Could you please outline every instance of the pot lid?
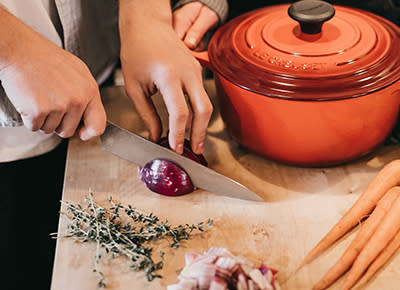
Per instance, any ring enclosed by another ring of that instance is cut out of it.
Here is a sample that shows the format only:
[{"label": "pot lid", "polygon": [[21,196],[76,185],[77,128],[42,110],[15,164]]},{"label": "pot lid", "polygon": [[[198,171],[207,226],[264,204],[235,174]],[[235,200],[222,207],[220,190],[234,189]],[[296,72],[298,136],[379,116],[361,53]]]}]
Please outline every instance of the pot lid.
[{"label": "pot lid", "polygon": [[279,5],[254,10],[233,19],[216,31],[209,44],[209,55],[211,63],[217,72],[230,81],[241,87],[257,93],[280,98],[318,100],[338,99],[359,96],[378,90],[391,84],[400,79],[400,30],[396,25],[381,17],[365,11],[341,6],[332,6],[326,2],[315,0],[303,0],[290,5]]}]

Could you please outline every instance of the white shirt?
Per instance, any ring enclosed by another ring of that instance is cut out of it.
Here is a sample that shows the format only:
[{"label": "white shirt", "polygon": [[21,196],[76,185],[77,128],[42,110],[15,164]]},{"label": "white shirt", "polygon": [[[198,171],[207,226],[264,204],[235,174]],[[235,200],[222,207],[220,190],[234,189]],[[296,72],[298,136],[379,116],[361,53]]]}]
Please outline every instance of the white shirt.
[{"label": "white shirt", "polygon": [[[0,162],[6,162],[36,156],[47,152],[53,149],[60,143],[61,139],[56,134],[45,134],[39,131],[33,133],[24,126],[14,127],[0,127]],[[0,5],[21,20],[26,24],[39,33],[60,47],[62,47],[62,40],[60,35],[62,28],[55,5],[54,0],[0,0]],[[0,89],[0,94],[5,92]]]}]

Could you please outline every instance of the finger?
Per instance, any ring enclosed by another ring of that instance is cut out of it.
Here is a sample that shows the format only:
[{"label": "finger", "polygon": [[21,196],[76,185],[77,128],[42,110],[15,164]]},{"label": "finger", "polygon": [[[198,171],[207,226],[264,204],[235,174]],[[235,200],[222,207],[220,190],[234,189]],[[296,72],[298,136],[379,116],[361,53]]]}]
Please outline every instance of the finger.
[{"label": "finger", "polygon": [[100,96],[99,96],[92,99],[88,104],[83,114],[83,124],[78,133],[81,140],[85,141],[90,139],[96,136],[100,136],[104,132],[106,125],[106,114],[103,106],[100,99]]},{"label": "finger", "polygon": [[[193,116],[193,112],[191,104],[190,99],[186,98],[187,103],[188,107],[188,113],[189,111],[188,118],[186,124],[186,131],[190,130],[192,126]],[[186,94],[185,95],[186,97]]]},{"label": "finger", "polygon": [[76,97],[76,98],[73,102],[71,97],[71,103],[67,107],[64,114],[61,119],[59,124],[54,131],[57,135],[63,138],[69,138],[73,136],[77,130],[82,119],[83,114],[85,109],[85,104],[82,102],[80,97]]},{"label": "finger", "polygon": [[172,22],[174,31],[176,32],[179,38],[183,40],[184,36],[185,36],[186,32],[199,15],[201,8],[203,5],[199,2],[191,2],[178,9],[173,13],[172,18]]},{"label": "finger", "polygon": [[17,110],[20,114],[25,127],[31,131],[38,131],[42,126],[46,118],[47,114],[43,113],[38,113],[36,114],[32,113],[28,113],[18,108]]},{"label": "finger", "polygon": [[54,132],[57,129],[61,122],[64,115],[64,113],[62,112],[53,112],[48,115],[40,129],[43,132],[47,134]]},{"label": "finger", "polygon": [[162,128],[161,121],[154,105],[150,97],[147,97],[139,85],[136,85],[131,83],[126,85],[126,90],[128,95],[134,104],[140,116],[149,132],[149,139],[154,142],[156,142],[160,139]]},{"label": "finger", "polygon": [[203,86],[201,81],[194,82],[192,81],[190,86],[185,87],[189,96],[191,105],[193,112],[193,116],[191,130],[191,146],[194,153],[199,154],[203,153],[204,149],[204,142],[209,122],[212,114],[213,108],[212,104]]},{"label": "finger", "polygon": [[218,17],[216,13],[212,10],[206,6],[202,6],[200,13],[196,19],[187,31],[184,39],[184,43],[190,48],[194,50],[204,36],[207,31],[214,27],[218,24]]},{"label": "finger", "polygon": [[179,81],[174,81],[169,78],[169,81],[167,78],[165,83],[158,85],[159,90],[162,95],[169,114],[169,142],[170,146],[173,150],[179,154],[182,154],[183,152],[184,141],[187,121],[189,116],[189,110],[182,89],[182,87]]},{"label": "finger", "polygon": [[57,135],[63,138],[68,138],[72,137],[75,133],[80,123],[84,110],[84,108],[80,107],[71,107],[63,116],[63,117],[58,126],[54,131]]}]

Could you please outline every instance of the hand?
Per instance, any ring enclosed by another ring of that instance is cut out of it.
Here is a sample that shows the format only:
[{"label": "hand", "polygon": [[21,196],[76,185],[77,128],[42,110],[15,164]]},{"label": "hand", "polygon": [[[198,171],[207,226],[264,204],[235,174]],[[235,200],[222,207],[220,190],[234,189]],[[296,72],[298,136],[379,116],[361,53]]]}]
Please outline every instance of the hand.
[{"label": "hand", "polygon": [[26,127],[33,131],[41,130],[45,133],[55,133],[64,138],[72,137],[82,120],[82,126],[79,131],[79,135],[82,140],[87,140],[104,132],[106,121],[106,115],[100,99],[99,89],[87,66],[78,58],[55,45],[32,30],[9,13],[10,20],[13,24],[13,31],[17,35],[18,45],[15,45],[11,55],[8,59],[7,64],[0,72],[0,79],[7,95],[20,114]]},{"label": "hand", "polygon": [[[169,114],[169,143],[172,149],[178,153],[182,154],[186,129],[191,128],[191,142],[192,150],[198,154],[203,152],[205,135],[213,108],[208,96],[204,89],[202,79],[202,69],[199,63],[192,55],[175,33],[170,22],[172,16],[167,14],[170,9],[168,1],[151,0],[145,1],[141,0],[133,1],[120,1],[121,61],[127,95],[131,98],[149,131],[149,139],[157,142],[161,134],[161,122],[150,97],[158,89],[163,97]],[[152,11],[151,21],[148,20],[148,11]],[[160,3],[164,3],[166,7],[160,7]],[[188,103],[185,99],[186,93],[188,97]]]},{"label": "hand", "polygon": [[200,2],[191,2],[178,9],[173,13],[173,27],[179,38],[184,41],[185,45],[191,49],[195,49],[199,44],[207,31],[217,26],[219,20],[217,14],[211,9],[202,3]]}]

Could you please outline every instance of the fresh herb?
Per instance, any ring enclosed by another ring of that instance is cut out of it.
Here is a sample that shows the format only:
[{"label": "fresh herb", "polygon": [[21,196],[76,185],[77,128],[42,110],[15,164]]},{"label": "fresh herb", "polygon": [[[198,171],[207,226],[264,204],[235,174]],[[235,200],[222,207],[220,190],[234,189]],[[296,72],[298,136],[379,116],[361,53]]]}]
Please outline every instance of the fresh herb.
[{"label": "fresh herb", "polygon": [[[74,205],[70,203],[61,201],[66,206],[67,212],[62,214],[68,217],[69,221],[66,234],[63,237],[72,237],[81,242],[93,241],[97,243],[93,272],[97,273],[99,277],[98,288],[105,288],[106,286],[103,273],[99,271],[97,266],[101,257],[100,248],[104,248],[106,253],[110,254],[113,258],[117,256],[125,256],[129,258],[131,263],[131,268],[136,271],[144,271],[149,282],[156,278],[161,278],[158,272],[163,266],[163,261],[164,253],[160,251],[160,258],[157,262],[153,260],[150,242],[166,238],[172,239],[170,246],[173,248],[179,248],[181,241],[189,239],[191,233],[195,230],[204,231],[204,223],[179,225],[174,227],[169,224],[168,220],[162,221],[156,216],[151,213],[147,214],[129,205],[126,206],[116,202],[110,197],[108,201],[110,205],[109,209],[102,207],[95,202],[91,191],[88,198],[85,198],[85,205]],[[206,225],[211,229],[213,220],[209,219]]]}]

